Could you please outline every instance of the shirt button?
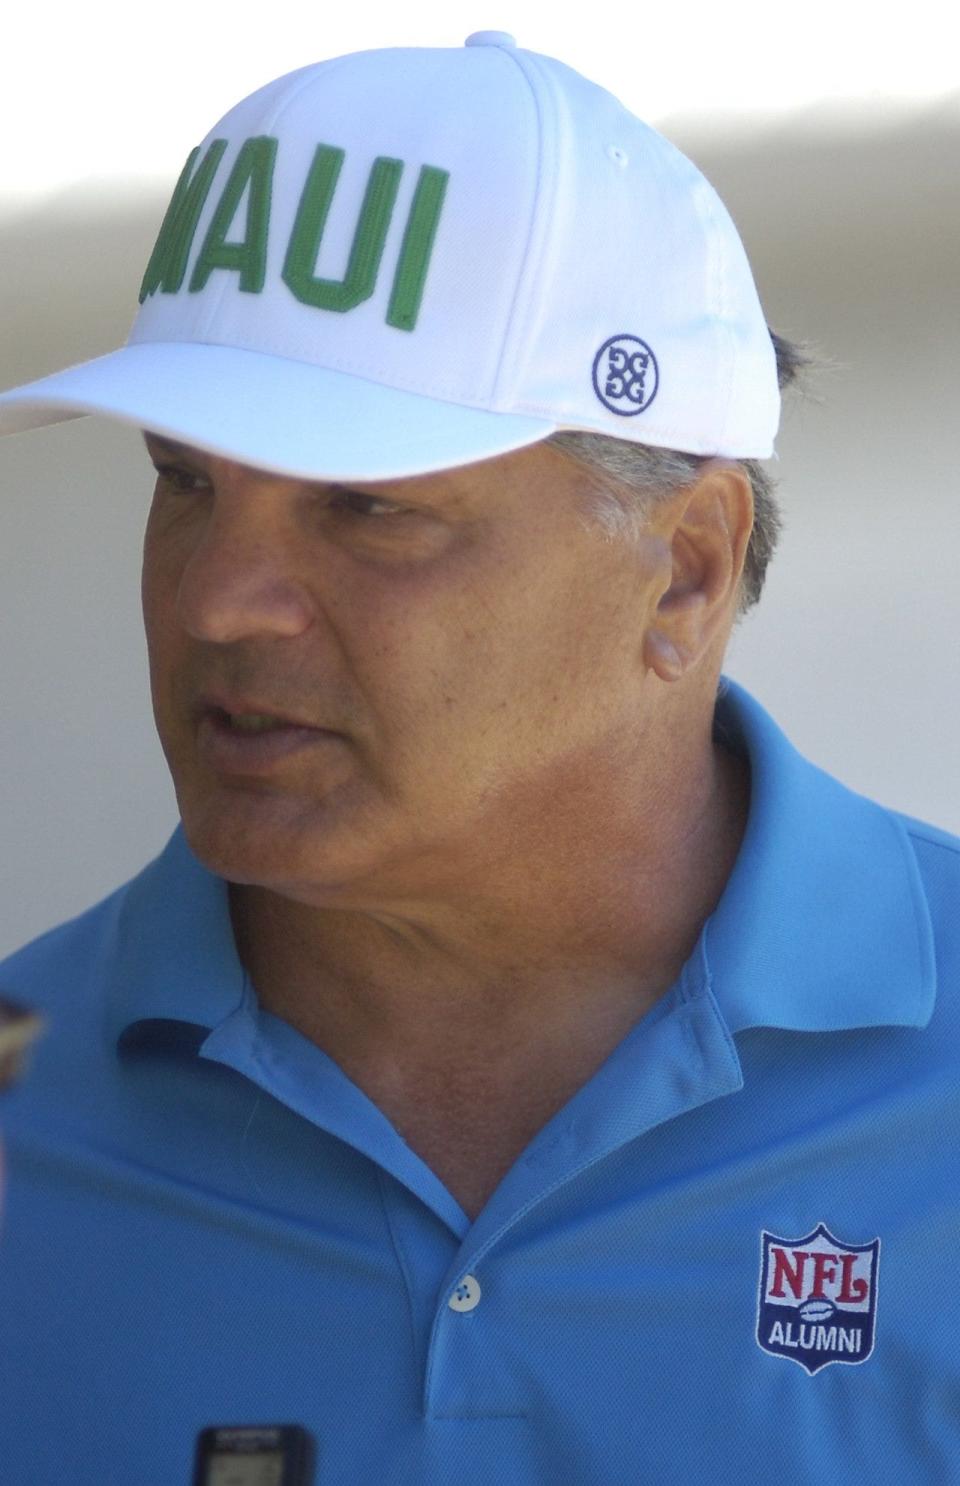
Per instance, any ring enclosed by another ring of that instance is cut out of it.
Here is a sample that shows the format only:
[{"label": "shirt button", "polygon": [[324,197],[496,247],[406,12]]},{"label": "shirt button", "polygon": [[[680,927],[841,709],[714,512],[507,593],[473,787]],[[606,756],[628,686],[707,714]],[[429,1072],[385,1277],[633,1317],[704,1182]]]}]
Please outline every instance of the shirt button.
[{"label": "shirt button", "polygon": [[516,48],[517,44],[516,39],[508,33],[500,31],[480,31],[467,36],[464,45],[469,46],[477,46],[484,45]]},{"label": "shirt button", "polygon": [[481,1295],[480,1284],[474,1276],[467,1274],[459,1283],[449,1301],[449,1308],[457,1312],[465,1312],[472,1311],[479,1303]]}]

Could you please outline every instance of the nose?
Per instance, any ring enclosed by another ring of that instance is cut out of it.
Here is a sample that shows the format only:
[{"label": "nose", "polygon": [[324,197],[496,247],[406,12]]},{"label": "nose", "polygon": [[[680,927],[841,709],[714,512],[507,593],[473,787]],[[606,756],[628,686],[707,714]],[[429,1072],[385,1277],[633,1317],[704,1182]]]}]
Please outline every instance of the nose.
[{"label": "nose", "polygon": [[296,637],[314,621],[314,604],[304,576],[303,538],[298,542],[295,518],[290,509],[289,496],[275,490],[233,489],[217,495],[180,575],[177,603],[179,622],[194,639],[228,644],[255,634],[284,638]]}]

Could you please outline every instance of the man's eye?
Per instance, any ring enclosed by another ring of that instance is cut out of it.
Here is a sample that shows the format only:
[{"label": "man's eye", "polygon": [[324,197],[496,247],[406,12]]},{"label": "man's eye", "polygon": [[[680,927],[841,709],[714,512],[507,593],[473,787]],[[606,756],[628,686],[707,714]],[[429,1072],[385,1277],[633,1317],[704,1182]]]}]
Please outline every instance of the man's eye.
[{"label": "man's eye", "polygon": [[158,464],[154,466],[161,481],[170,486],[179,493],[189,493],[192,488],[192,482],[204,483],[203,477],[187,469],[178,466]]},{"label": "man's eye", "polygon": [[[351,489],[338,487],[331,492],[328,503],[334,510],[350,516],[368,519],[378,519],[405,514],[405,508]],[[178,493],[187,494],[206,486],[207,482],[203,476],[183,467],[158,463],[155,468],[161,481],[172,488]]]},{"label": "man's eye", "polygon": [[394,504],[368,495],[361,492],[345,488],[337,488],[331,495],[330,504],[333,509],[346,511],[348,514],[364,518],[383,518],[405,514],[406,508]]}]

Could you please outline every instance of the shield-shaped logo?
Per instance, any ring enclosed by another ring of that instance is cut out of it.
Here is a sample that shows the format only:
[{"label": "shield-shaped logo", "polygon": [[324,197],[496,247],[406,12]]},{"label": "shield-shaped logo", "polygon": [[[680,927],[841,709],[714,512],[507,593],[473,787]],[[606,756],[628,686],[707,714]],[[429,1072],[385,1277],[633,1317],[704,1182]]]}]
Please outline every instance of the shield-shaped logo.
[{"label": "shield-shaped logo", "polygon": [[812,1374],[831,1363],[860,1364],[870,1356],[874,1345],[880,1239],[859,1245],[843,1244],[820,1222],[812,1232],[800,1239],[785,1239],[763,1230],[762,1237],[756,1340],[763,1351],[795,1361]]}]

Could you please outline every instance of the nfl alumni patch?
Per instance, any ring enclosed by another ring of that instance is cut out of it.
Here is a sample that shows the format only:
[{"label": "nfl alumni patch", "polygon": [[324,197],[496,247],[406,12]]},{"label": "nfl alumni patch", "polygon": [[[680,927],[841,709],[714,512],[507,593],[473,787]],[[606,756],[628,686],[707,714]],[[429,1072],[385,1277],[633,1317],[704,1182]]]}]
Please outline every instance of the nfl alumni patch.
[{"label": "nfl alumni patch", "polygon": [[859,1364],[870,1356],[874,1343],[880,1239],[861,1245],[848,1245],[835,1238],[821,1221],[811,1233],[800,1239],[785,1239],[763,1230],[762,1241],[756,1340],[763,1351],[797,1362],[811,1374],[831,1363]]}]

